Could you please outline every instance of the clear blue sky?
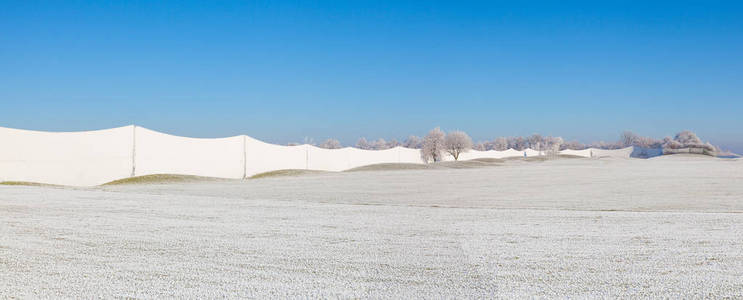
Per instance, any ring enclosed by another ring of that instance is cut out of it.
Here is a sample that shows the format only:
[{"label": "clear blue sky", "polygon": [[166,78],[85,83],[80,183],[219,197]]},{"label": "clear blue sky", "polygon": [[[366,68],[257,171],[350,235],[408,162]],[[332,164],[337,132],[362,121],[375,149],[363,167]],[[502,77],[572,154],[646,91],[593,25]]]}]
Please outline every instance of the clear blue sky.
[{"label": "clear blue sky", "polygon": [[423,135],[434,126],[467,131],[475,140],[539,133],[583,141],[614,140],[626,129],[658,138],[686,129],[696,131],[702,138],[743,153],[743,3],[739,1],[546,1],[445,1],[338,1],[330,2],[294,1],[259,2],[183,1],[0,1],[0,126],[53,131],[86,130],[136,124],[177,135],[215,137],[242,134],[277,143],[334,137],[352,145],[358,137],[402,139],[409,134]]}]

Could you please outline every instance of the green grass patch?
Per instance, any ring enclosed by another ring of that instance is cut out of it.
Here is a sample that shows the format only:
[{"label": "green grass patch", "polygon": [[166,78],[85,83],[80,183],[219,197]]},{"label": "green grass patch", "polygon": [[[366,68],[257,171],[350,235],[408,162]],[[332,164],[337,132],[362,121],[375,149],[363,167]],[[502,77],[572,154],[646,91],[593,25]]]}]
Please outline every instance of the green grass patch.
[{"label": "green grass patch", "polygon": [[498,160],[483,158],[479,159],[460,161],[451,161],[437,162],[432,164],[441,168],[458,169],[481,168],[481,167],[498,166],[503,162],[500,160]]},{"label": "green grass patch", "polygon": [[104,186],[117,185],[144,184],[152,184],[175,183],[193,182],[216,181],[225,181],[229,179],[223,179],[211,177],[206,177],[186,175],[164,174],[155,174],[153,175],[148,175],[132,177],[116,180],[103,184]]},{"label": "green grass patch", "polygon": [[268,178],[277,177],[296,176],[327,173],[327,171],[310,170],[300,169],[282,169],[284,170],[279,170],[266,172],[257,174],[248,178],[251,179],[255,179]]}]

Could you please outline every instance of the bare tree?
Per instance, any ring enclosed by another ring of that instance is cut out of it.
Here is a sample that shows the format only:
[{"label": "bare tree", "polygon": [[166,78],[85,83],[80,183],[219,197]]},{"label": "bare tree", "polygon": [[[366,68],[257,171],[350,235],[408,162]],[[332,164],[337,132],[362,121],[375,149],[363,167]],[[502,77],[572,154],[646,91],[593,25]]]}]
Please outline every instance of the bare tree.
[{"label": "bare tree", "polygon": [[481,151],[487,151],[488,149],[486,142],[479,142],[472,147],[474,150]]},{"label": "bare tree", "polygon": [[455,131],[448,133],[445,137],[445,151],[452,155],[457,161],[460,154],[466,152],[471,149],[472,145],[472,141],[470,137],[465,133],[461,131]]},{"label": "bare tree", "polygon": [[421,151],[421,156],[424,161],[429,162],[433,161],[434,162],[442,160],[442,153],[444,150],[445,143],[444,145],[445,133],[437,127],[429,132],[427,136],[423,139]]},{"label": "bare tree", "polygon": [[416,149],[420,149],[422,146],[422,141],[420,137],[413,135],[411,135],[404,141],[403,146],[407,148]]},{"label": "bare tree", "polygon": [[342,146],[340,142],[338,140],[330,138],[331,139],[328,139],[319,145],[318,146],[318,147],[328,149],[337,149],[342,148]]},{"label": "bare tree", "polygon": [[356,148],[367,150],[368,150],[372,148],[372,145],[363,137],[359,139],[356,144]]}]

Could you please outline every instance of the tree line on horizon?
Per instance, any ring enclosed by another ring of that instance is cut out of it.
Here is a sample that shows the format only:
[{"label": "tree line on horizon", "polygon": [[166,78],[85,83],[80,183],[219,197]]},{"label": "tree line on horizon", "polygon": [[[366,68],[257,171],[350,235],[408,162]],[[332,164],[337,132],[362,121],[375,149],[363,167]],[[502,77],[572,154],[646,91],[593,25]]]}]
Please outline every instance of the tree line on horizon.
[{"label": "tree line on horizon", "polygon": [[[538,151],[584,150],[590,148],[605,149],[609,150],[625,148],[631,146],[650,149],[673,149],[696,148],[718,153],[722,150],[708,142],[704,142],[693,132],[687,130],[680,132],[673,137],[666,137],[662,139],[641,136],[630,131],[624,131],[616,142],[606,142],[602,141],[586,144],[576,141],[566,141],[561,137],[543,136],[539,134],[533,134],[529,136],[499,137],[489,141],[481,141],[473,144],[470,137],[463,131],[452,131],[450,136],[437,127],[433,129],[423,138],[411,135],[402,142],[395,139],[387,140],[381,138],[371,141],[363,137],[358,140],[355,147],[366,150],[384,150],[400,146],[408,148],[427,150],[448,148],[446,142],[448,137],[450,143],[458,143],[467,150],[472,149],[480,151],[487,151],[491,150],[502,151],[510,149],[522,151],[528,148]],[[339,140],[330,138],[319,144],[309,143],[318,147],[328,149],[338,149],[343,147]],[[436,160],[435,154],[427,154],[429,159]]]}]

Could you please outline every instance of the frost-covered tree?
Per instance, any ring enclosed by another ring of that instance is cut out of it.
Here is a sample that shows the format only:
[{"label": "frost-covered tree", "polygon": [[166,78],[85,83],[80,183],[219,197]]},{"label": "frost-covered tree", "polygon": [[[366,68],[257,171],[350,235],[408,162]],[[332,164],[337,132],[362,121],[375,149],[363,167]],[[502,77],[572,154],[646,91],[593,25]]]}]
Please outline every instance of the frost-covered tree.
[{"label": "frost-covered tree", "polygon": [[532,134],[528,139],[528,147],[532,149],[537,151],[541,151],[543,146],[544,146],[544,141],[543,137],[539,134]]},{"label": "frost-covered tree", "polygon": [[621,145],[619,145],[616,143],[611,143],[603,141],[598,141],[600,142],[594,142],[589,145],[591,148],[604,149],[614,149],[621,148]]},{"label": "frost-covered tree", "polygon": [[647,137],[643,137],[639,136],[635,142],[634,146],[645,148],[658,148],[662,147],[663,142],[659,140],[653,138]]},{"label": "frost-covered tree", "polygon": [[481,151],[485,151],[489,150],[489,148],[487,144],[487,142],[482,142],[482,141],[477,143],[471,148],[474,150]]},{"label": "frost-covered tree", "polygon": [[674,138],[674,140],[686,146],[687,145],[701,145],[704,143],[697,136],[696,134],[692,132],[687,130],[688,131],[683,131],[677,134]]},{"label": "frost-covered tree", "polygon": [[649,137],[640,136],[630,131],[625,131],[620,135],[620,139],[618,143],[619,147],[627,147],[632,146],[644,148],[657,148],[662,146],[663,142]]},{"label": "frost-covered tree", "polygon": [[717,154],[724,152],[719,148],[720,147],[715,146],[708,142],[704,144],[704,148],[708,150],[716,153]]},{"label": "frost-covered tree", "polygon": [[342,146],[340,142],[338,140],[330,138],[326,140],[317,147],[328,149],[337,149],[342,148]]},{"label": "frost-covered tree", "polygon": [[508,142],[506,138],[502,137],[498,137],[493,141],[493,145],[492,149],[495,150],[499,151],[503,151],[508,149]]},{"label": "frost-covered tree", "polygon": [[359,139],[356,144],[356,148],[361,149],[368,150],[372,149],[372,145],[363,137]]},{"label": "frost-covered tree", "polygon": [[665,137],[663,141],[663,148],[668,149],[678,149],[683,148],[683,144],[675,140],[670,137]]},{"label": "frost-covered tree", "polygon": [[654,138],[647,138],[645,142],[645,147],[652,148],[658,148],[662,147],[662,141]]},{"label": "frost-covered tree", "polygon": [[577,141],[570,141],[565,143],[561,146],[561,150],[571,149],[572,150],[582,150],[586,148],[587,147],[583,144]]},{"label": "frost-covered tree", "polygon": [[544,139],[544,150],[546,150],[559,151],[559,150],[564,143],[564,139],[560,137],[555,137],[549,136]]},{"label": "frost-covered tree", "polygon": [[697,149],[697,150],[701,149],[705,150],[704,154],[716,155],[717,152],[721,152],[719,148],[709,143],[710,142],[705,143],[694,133],[690,131],[683,131],[679,133],[672,139],[669,137],[665,137],[663,144],[663,149],[674,149],[689,148],[692,150]]},{"label": "frost-covered tree", "polygon": [[445,146],[444,142],[445,136],[444,132],[437,127],[429,132],[422,142],[421,155],[422,159],[427,162],[432,162],[441,161],[443,153]]},{"label": "frost-covered tree", "polygon": [[422,141],[420,137],[413,135],[411,135],[404,141],[403,146],[407,148],[416,149],[420,149],[422,146]]},{"label": "frost-covered tree", "polygon": [[446,134],[444,142],[445,146],[445,151],[452,155],[456,161],[458,159],[459,155],[470,150],[472,146],[472,141],[470,137],[465,133],[461,131],[453,131]]},{"label": "frost-covered tree", "polygon": [[380,138],[377,140],[371,145],[372,149],[377,150],[383,150],[388,149],[387,144],[387,142],[382,138]]},{"label": "frost-covered tree", "polygon": [[395,139],[390,139],[392,140],[387,141],[386,146],[387,149],[395,148],[396,147],[401,146],[401,143],[399,142]]},{"label": "frost-covered tree", "polygon": [[527,148],[527,144],[528,142],[522,137],[509,137],[508,140],[508,147],[517,150],[521,151],[526,149]]},{"label": "frost-covered tree", "polygon": [[621,143],[623,147],[635,146],[638,142],[640,138],[638,135],[630,131],[624,131],[620,136],[620,143]]}]

